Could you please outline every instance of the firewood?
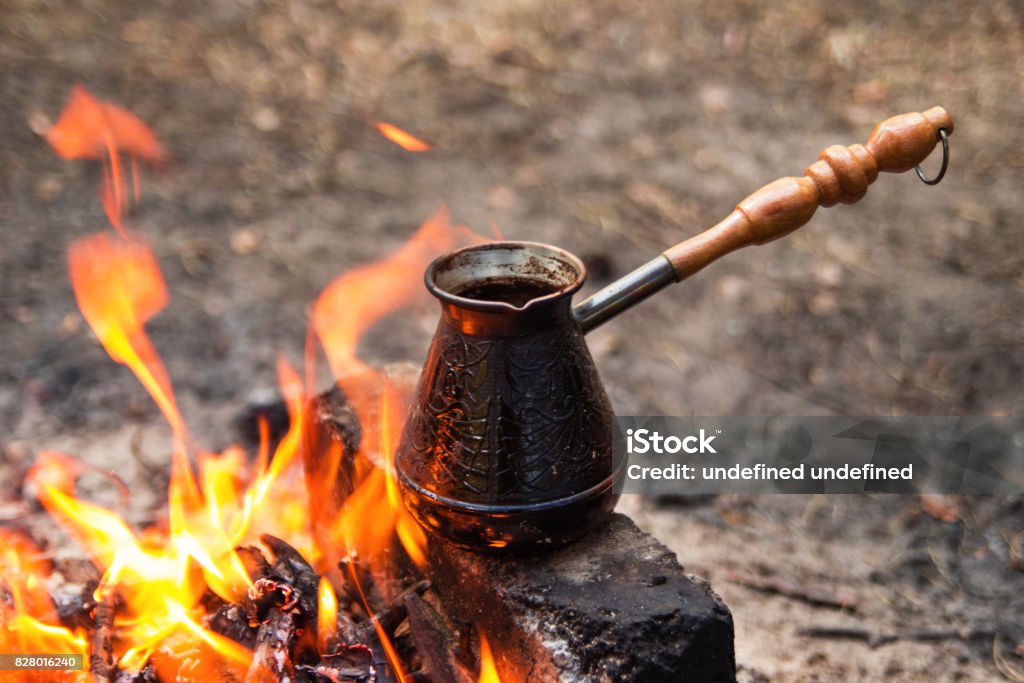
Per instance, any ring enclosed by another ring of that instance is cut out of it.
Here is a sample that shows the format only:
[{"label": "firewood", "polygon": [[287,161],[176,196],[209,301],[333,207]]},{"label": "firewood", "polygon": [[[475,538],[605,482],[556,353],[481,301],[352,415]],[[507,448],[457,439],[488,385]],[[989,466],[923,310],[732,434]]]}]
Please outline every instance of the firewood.
[{"label": "firewood", "polygon": [[[252,609],[247,598],[242,604],[227,603],[210,589],[202,597],[201,603],[207,615],[204,620],[205,627],[218,634],[235,641],[251,650],[256,648],[256,627],[250,624],[250,613]],[[235,549],[254,585],[259,580],[267,578],[274,572],[260,548],[253,546],[241,546]]]},{"label": "firewood", "polygon": [[355,489],[355,457],[362,443],[362,429],[358,418],[347,396],[337,384],[330,389],[309,401],[310,418],[302,436],[302,451],[303,467],[308,491],[318,493],[310,498],[311,529],[322,547],[330,548],[330,539],[323,534],[338,513],[344,501]]},{"label": "firewood", "polygon": [[114,621],[117,609],[117,596],[113,590],[103,589],[101,599],[97,602],[94,612],[94,629],[90,638],[90,654],[89,671],[95,683],[110,683],[116,671],[113,660],[113,634]]},{"label": "firewood", "polygon": [[368,646],[345,646],[341,651],[325,655],[317,665],[300,665],[296,667],[297,673],[309,675],[312,680],[330,683],[372,683],[377,680],[377,673],[375,668],[373,651]]},{"label": "firewood", "polygon": [[474,678],[454,656],[456,638],[451,634],[441,618],[428,603],[423,600],[417,592],[409,592],[404,597],[412,639],[430,677],[436,683],[472,683]]},{"label": "firewood", "polygon": [[344,579],[339,596],[339,602],[343,599],[351,605],[362,605],[362,597],[359,586],[365,586],[372,580],[367,572],[363,569],[358,556],[350,555],[341,559],[337,565]]},{"label": "firewood", "polygon": [[[427,580],[422,580],[411,586],[397,596],[380,610],[374,614],[374,618],[388,637],[393,637],[397,629],[407,617],[407,606],[406,597],[413,595],[420,596],[429,589],[431,583]],[[373,630],[372,624],[366,623],[361,625],[364,630]]]},{"label": "firewood", "polygon": [[[331,440],[341,443],[347,453],[352,454],[358,452],[362,441],[362,427],[348,397],[337,384],[312,400],[312,423],[323,429]],[[348,481],[338,479],[339,493],[346,495],[351,491],[352,482],[350,469],[345,470],[349,477]],[[347,464],[346,468],[351,468],[351,464]]]},{"label": "firewood", "polygon": [[317,611],[317,599],[320,576],[308,563],[298,551],[286,542],[269,534],[263,534],[260,538],[261,542],[271,550],[275,558],[271,566],[271,574],[282,577],[295,590],[303,620],[311,620],[315,622]]},{"label": "firewood", "polygon": [[[59,619],[62,625],[70,629],[83,628],[91,630],[94,625],[96,603],[93,597],[98,585],[98,580],[89,580],[84,583],[77,583],[69,581],[54,587],[50,594]],[[67,576],[62,571],[62,576]]]},{"label": "firewood", "polygon": [[113,683],[160,683],[155,668],[150,661],[138,671],[130,671],[118,670],[113,679]]},{"label": "firewood", "polygon": [[260,626],[256,638],[258,644],[253,654],[253,660],[245,679],[245,683],[260,683],[275,681],[283,683],[292,681],[294,674],[290,651],[290,645],[295,633],[294,612],[274,606],[267,617]]},{"label": "firewood", "polygon": [[261,578],[248,591],[248,601],[246,605],[250,625],[259,624],[255,639],[256,644],[251,665],[245,679],[246,683],[262,683],[266,681],[292,681],[294,677],[291,649],[296,630],[296,612],[301,609],[296,591],[288,584],[268,578]]},{"label": "firewood", "polygon": [[267,577],[271,572],[271,565],[267,560],[261,549],[255,546],[242,546],[235,549],[241,561],[252,581]]},{"label": "firewood", "polygon": [[256,633],[249,623],[244,606],[228,603],[223,603],[204,620],[205,627],[217,634],[229,638],[251,650],[256,648]]}]

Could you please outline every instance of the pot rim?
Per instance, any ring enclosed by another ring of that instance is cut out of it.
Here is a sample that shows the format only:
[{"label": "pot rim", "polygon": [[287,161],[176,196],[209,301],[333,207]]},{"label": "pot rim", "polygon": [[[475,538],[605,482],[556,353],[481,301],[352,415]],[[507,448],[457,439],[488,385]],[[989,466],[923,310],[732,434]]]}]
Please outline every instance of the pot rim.
[{"label": "pot rim", "polygon": [[[545,243],[529,241],[491,241],[459,248],[443,254],[430,263],[424,274],[424,280],[427,290],[440,301],[462,308],[479,311],[503,313],[522,313],[570,298],[583,286],[587,275],[585,266],[578,257],[564,249]],[[570,283],[558,286],[552,293],[532,298],[521,306],[516,306],[508,302],[480,300],[457,295],[439,286],[436,281],[436,275],[442,267],[467,254],[496,250],[527,252],[531,250],[547,253],[545,255],[560,261],[574,270],[575,275]]]}]

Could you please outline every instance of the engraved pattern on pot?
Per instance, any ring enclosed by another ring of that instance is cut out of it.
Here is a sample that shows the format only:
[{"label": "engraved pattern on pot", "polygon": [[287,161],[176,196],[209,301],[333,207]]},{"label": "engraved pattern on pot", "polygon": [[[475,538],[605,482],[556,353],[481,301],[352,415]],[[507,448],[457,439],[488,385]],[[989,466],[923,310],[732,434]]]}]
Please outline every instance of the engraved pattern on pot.
[{"label": "engraved pattern on pot", "polygon": [[443,325],[434,344],[406,436],[417,457],[409,459],[424,465],[421,482],[439,494],[487,502],[536,501],[579,492],[603,480],[610,470],[610,407],[602,389],[596,383],[596,372],[579,331],[569,324],[528,338],[500,339],[478,339]]}]

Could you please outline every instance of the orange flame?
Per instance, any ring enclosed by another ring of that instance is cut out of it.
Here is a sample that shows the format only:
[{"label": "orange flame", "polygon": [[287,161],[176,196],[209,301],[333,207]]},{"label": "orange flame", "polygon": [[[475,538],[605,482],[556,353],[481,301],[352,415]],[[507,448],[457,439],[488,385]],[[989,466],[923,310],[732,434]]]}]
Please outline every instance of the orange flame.
[{"label": "orange flame", "polygon": [[[42,654],[57,653],[87,655],[87,643],[85,633],[79,629],[73,631],[58,625],[56,611],[42,580],[51,572],[50,563],[36,546],[20,535],[0,528],[0,595],[5,591],[10,597],[10,603],[0,598],[0,652],[7,653]],[[3,681],[34,681],[35,673],[5,672]],[[50,672],[55,674],[51,680],[70,681],[77,679],[77,672]]]},{"label": "orange flame", "polygon": [[164,164],[170,157],[153,132],[134,114],[116,105],[96,99],[83,85],[78,84],[72,90],[69,98],[57,122],[45,132],[45,137],[58,155],[65,159],[102,159],[104,163],[104,180],[100,193],[103,206],[112,225],[120,234],[124,234],[122,218],[127,201],[122,187],[123,173],[120,156],[122,152],[130,156],[135,199],[138,197],[137,158],[155,165]]},{"label": "orange flame", "polygon": [[142,326],[166,305],[168,298],[166,287],[155,258],[148,246],[139,238],[114,239],[102,232],[73,242],[68,253],[69,271],[73,289],[81,312],[109,354],[115,361],[126,365],[133,371],[156,402],[171,426],[177,441],[183,445],[186,438],[184,423],[176,406],[167,373]]},{"label": "orange flame", "polygon": [[[302,535],[304,498],[293,493],[294,475],[287,486],[275,487],[276,480],[294,463],[303,418],[296,412],[289,433],[280,443],[268,465],[267,444],[263,442],[249,486],[244,488],[245,457],[236,447],[219,454],[199,453],[199,491],[182,495],[180,478],[171,477],[170,535],[154,530],[137,536],[116,514],[74,497],[74,482],[78,467],[70,457],[48,452],[41,453],[29,477],[39,489],[39,498],[50,513],[78,539],[104,573],[95,598],[99,600],[114,590],[126,601],[117,623],[123,647],[117,651],[120,667],[137,671],[154,655],[158,671],[177,671],[182,657],[168,657],[168,653],[186,653],[199,646],[213,660],[202,667],[238,668],[243,673],[252,659],[248,649],[201,626],[202,609],[199,602],[207,587],[229,602],[236,602],[251,580],[234,548],[249,537],[253,524],[279,535]],[[302,399],[293,392],[299,384],[297,373],[281,362],[282,384],[291,409],[298,411]],[[189,463],[183,459],[181,468],[192,478]],[[193,670],[183,680],[199,678]],[[159,646],[162,658],[154,651]]]},{"label": "orange flame", "polygon": [[422,289],[422,272],[433,258],[452,247],[459,236],[465,234],[465,229],[452,228],[447,211],[443,206],[394,254],[378,262],[349,270],[328,285],[318,298],[312,311],[312,325],[324,349],[335,376],[340,378],[361,373],[370,369],[356,356],[357,346],[363,333],[382,318],[409,304]]},{"label": "orange flame", "polygon": [[432,146],[400,128],[392,124],[380,121],[373,124],[383,136],[401,147],[407,151],[417,153],[431,150]]},{"label": "orange flame", "polygon": [[165,163],[169,158],[166,150],[153,133],[137,116],[119,106],[97,99],[81,84],[76,84],[58,120],[45,134],[46,139],[63,159],[99,159],[112,148],[117,149],[153,164]]},{"label": "orange flame", "polygon": [[[385,549],[392,534],[396,533],[410,557],[419,564],[425,563],[426,536],[401,504],[393,473],[393,458],[404,418],[405,395],[411,387],[399,388],[392,380],[358,359],[357,349],[360,338],[376,322],[413,301],[422,287],[422,274],[429,261],[460,242],[482,241],[465,228],[451,226],[446,209],[442,207],[394,254],[378,262],[348,271],[325,288],[313,307],[312,327],[320,341],[334,376],[352,403],[361,425],[372,427],[364,435],[363,450],[377,466],[367,474],[362,486],[347,498],[343,511],[333,520],[325,545],[333,547],[357,548],[363,553]],[[380,511],[381,500],[391,509]],[[369,526],[365,519],[382,520]]]},{"label": "orange flame", "polygon": [[[10,594],[15,613],[51,619],[55,615],[49,595],[40,581],[40,577],[48,575],[51,570],[51,564],[45,557],[28,539],[0,527],[0,580]],[[0,610],[4,602],[0,601]]]},{"label": "orange flame", "polygon": [[246,649],[211,633],[207,634],[198,623],[198,603],[207,586],[225,597],[235,597],[232,583],[248,584],[248,577],[233,550],[222,538],[204,538],[203,544],[188,530],[168,539],[152,534],[136,535],[118,515],[99,506],[74,498],[73,485],[64,472],[75,469],[74,461],[67,456],[50,452],[42,452],[28,477],[39,489],[38,497],[49,512],[81,542],[97,566],[105,571],[94,598],[101,600],[115,590],[126,602],[117,622],[120,638],[128,647],[119,652],[121,666],[132,671],[142,667],[155,647],[179,631],[202,632],[220,654],[239,664],[247,663],[250,657]]},{"label": "orange flame", "polygon": [[480,639],[480,656],[481,662],[480,673],[478,679],[478,683],[501,683],[501,679],[497,672],[493,655],[488,641],[485,635],[481,632]]},{"label": "orange flame", "polygon": [[[361,451],[371,466],[363,469],[359,485],[345,500],[318,538],[330,565],[337,558],[329,554],[337,548],[371,561],[389,548],[393,537],[397,536],[408,556],[421,567],[426,561],[426,535],[402,504],[395,479],[393,460],[411,387],[399,385],[396,380],[364,363],[356,352],[362,335],[378,321],[410,303],[422,287],[422,274],[427,264],[439,254],[460,242],[481,241],[465,228],[450,226],[447,211],[442,207],[396,253],[378,262],[349,271],[330,284],[313,306],[311,327],[321,344],[337,382],[349,399],[363,428]],[[381,628],[376,628],[388,658],[400,681],[405,679],[397,654]],[[309,487],[312,500],[330,497],[329,480],[320,479],[319,488],[315,482]],[[358,577],[353,572],[351,579],[361,595]],[[308,353],[307,366],[312,368],[313,358]]]}]

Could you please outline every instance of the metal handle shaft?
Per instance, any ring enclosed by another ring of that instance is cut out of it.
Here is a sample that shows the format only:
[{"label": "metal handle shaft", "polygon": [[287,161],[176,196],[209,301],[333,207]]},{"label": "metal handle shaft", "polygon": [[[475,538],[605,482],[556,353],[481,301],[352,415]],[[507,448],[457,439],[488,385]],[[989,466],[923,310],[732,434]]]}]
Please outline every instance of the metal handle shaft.
[{"label": "metal handle shaft", "polygon": [[676,276],[671,263],[663,254],[659,256],[611,284],[573,307],[573,314],[583,331],[587,332],[626,309],[640,302],[676,281]]}]

